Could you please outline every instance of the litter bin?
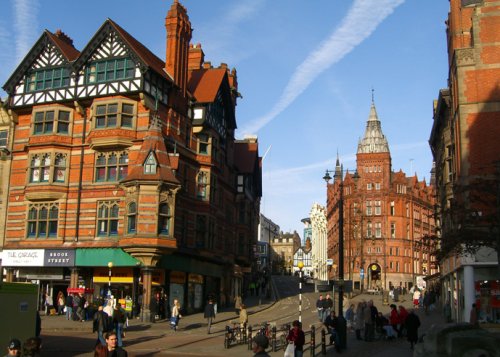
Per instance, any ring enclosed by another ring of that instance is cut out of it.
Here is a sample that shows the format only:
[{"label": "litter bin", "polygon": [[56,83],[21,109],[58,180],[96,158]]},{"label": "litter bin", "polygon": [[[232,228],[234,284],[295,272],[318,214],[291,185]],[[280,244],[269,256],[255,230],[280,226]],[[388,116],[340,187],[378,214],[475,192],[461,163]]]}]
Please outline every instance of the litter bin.
[{"label": "litter bin", "polygon": [[383,305],[389,305],[389,291],[385,290],[384,289],[382,293],[383,295]]}]

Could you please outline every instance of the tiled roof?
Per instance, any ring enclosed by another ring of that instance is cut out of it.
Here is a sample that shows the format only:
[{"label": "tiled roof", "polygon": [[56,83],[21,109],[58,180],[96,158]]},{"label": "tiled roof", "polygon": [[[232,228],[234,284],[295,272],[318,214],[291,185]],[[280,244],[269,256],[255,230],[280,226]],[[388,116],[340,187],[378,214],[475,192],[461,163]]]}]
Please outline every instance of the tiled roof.
[{"label": "tiled roof", "polygon": [[55,45],[59,48],[61,52],[66,58],[69,62],[71,62],[75,60],[80,54],[80,53],[76,48],[49,31],[45,29],[45,31],[47,35]]},{"label": "tiled roof", "polygon": [[[144,139],[143,143],[135,163],[130,165],[130,171],[127,176],[122,182],[137,181],[158,181],[178,185],[180,184],[173,172],[171,167],[168,153],[165,145],[164,140],[159,128],[154,127],[149,130],[147,135]],[[153,174],[145,174],[143,165],[151,151],[153,152],[157,161],[158,165],[156,172]]]},{"label": "tiled roof", "polygon": [[190,73],[188,81],[188,89],[194,96],[199,103],[206,103],[213,102],[215,99],[219,89],[226,74],[227,70],[223,68],[210,68],[208,69],[200,69],[192,71]]},{"label": "tiled roof", "polygon": [[116,23],[112,20],[108,18],[106,21],[110,23],[113,27],[127,43],[128,46],[136,52],[136,53],[146,65],[162,76],[171,80],[171,76],[169,76],[165,70],[165,62],[158,57],[154,54],[146,47]]},{"label": "tiled roof", "polygon": [[255,168],[256,162],[258,159],[258,155],[257,151],[258,147],[257,143],[239,142],[235,142],[234,147],[234,151],[235,165],[240,173],[253,173]]}]

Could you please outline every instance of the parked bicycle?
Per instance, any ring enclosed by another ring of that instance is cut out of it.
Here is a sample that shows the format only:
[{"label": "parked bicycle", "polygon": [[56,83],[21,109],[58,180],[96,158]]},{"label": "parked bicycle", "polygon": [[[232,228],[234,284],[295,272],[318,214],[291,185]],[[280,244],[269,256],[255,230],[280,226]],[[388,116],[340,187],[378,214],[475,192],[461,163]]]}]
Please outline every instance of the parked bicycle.
[{"label": "parked bicycle", "polygon": [[245,343],[247,342],[246,333],[246,325],[242,328],[238,322],[236,322],[232,321],[233,327],[226,325],[226,329],[224,342],[224,346],[227,350],[231,345],[232,344],[240,344]]}]

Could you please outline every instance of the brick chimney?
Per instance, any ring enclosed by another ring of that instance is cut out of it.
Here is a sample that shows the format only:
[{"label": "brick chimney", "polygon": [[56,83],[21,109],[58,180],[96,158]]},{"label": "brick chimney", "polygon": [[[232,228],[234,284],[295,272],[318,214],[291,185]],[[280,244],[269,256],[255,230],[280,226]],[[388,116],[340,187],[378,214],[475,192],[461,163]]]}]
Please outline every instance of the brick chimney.
[{"label": "brick chimney", "polygon": [[199,44],[194,44],[190,45],[189,52],[189,56],[188,69],[190,70],[194,70],[202,68],[202,64],[204,63],[204,53],[201,47],[201,44],[197,43]]},{"label": "brick chimney", "polygon": [[64,42],[73,47],[73,39],[72,39],[67,35],[59,29],[55,32],[55,36],[57,37]]},{"label": "brick chimney", "polygon": [[165,67],[166,71],[173,77],[174,81],[181,89],[184,95],[186,95],[187,89],[187,77],[189,54],[189,44],[192,34],[191,24],[185,7],[180,4],[178,0],[174,0],[167,14],[165,21],[165,25],[167,34],[166,62]]}]

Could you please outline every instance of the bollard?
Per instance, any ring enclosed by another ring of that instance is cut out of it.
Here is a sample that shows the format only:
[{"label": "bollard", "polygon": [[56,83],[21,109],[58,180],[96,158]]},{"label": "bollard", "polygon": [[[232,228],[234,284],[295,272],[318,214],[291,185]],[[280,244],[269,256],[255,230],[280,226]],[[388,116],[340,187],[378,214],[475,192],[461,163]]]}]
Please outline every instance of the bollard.
[{"label": "bollard", "polygon": [[252,328],[250,325],[248,328],[248,350],[252,350]]},{"label": "bollard", "polygon": [[243,343],[247,343],[248,342],[247,337],[247,328],[245,323],[243,329],[242,327]]},{"label": "bollard", "polygon": [[276,326],[273,326],[271,330],[271,337],[272,351],[275,352],[277,351],[276,340]]},{"label": "bollard", "polygon": [[313,325],[311,325],[311,332],[310,355],[311,357],[315,357],[315,326]]},{"label": "bollard", "polygon": [[321,332],[321,353],[324,355],[326,355],[326,334],[324,329],[322,329]]}]

